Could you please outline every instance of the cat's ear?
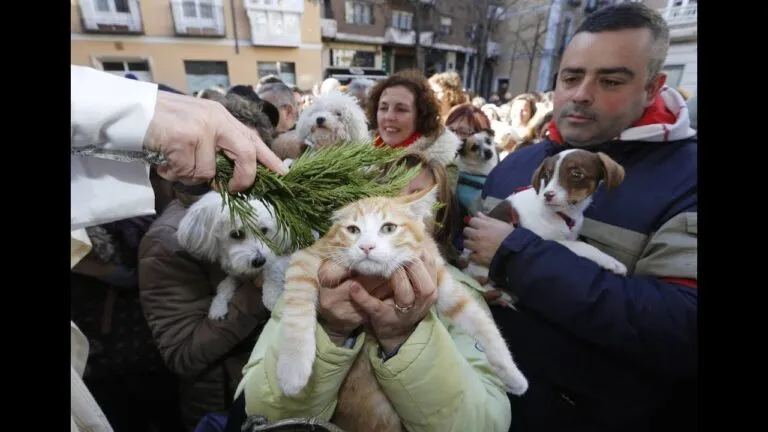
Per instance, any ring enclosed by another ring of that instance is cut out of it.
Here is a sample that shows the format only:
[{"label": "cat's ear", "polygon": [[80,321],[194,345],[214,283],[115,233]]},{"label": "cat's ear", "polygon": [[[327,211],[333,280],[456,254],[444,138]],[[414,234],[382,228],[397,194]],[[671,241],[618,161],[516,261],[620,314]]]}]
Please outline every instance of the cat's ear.
[{"label": "cat's ear", "polygon": [[432,216],[433,211],[436,199],[437,199],[438,186],[436,185],[429,189],[426,188],[416,193],[404,197],[404,204],[407,205],[413,215],[421,219]]}]

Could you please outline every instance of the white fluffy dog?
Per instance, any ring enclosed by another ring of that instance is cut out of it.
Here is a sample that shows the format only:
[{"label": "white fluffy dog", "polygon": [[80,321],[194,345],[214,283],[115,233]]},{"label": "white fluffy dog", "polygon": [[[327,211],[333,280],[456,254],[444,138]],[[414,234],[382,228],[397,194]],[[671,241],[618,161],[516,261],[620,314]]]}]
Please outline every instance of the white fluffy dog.
[{"label": "white fluffy dog", "polygon": [[335,91],[319,97],[309,106],[302,111],[297,122],[295,130],[284,133],[278,136],[273,143],[273,150],[282,159],[290,158],[295,159],[308,147],[319,149],[345,142],[358,142],[370,140],[366,116],[354,97],[347,94]]},{"label": "white fluffy dog", "polygon": [[[216,320],[223,319],[227,314],[229,301],[243,280],[254,280],[258,275],[263,275],[262,301],[269,310],[273,309],[282,291],[285,271],[291,254],[284,250],[274,251],[255,236],[244,229],[240,220],[235,218],[236,224],[232,225],[230,215],[218,192],[213,191],[206,194],[190,207],[180,223],[177,233],[177,238],[181,246],[196,258],[213,263],[217,261],[228,276],[218,285],[216,294],[209,310],[209,318]],[[269,209],[259,200],[254,199],[250,202],[262,233],[281,248],[286,242],[274,219],[273,210]]]}]

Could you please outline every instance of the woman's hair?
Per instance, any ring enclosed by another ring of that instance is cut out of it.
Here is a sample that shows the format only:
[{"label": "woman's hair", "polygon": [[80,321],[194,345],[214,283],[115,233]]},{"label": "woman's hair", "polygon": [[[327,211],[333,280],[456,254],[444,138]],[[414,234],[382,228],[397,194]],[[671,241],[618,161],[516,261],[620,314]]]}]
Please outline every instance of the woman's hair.
[{"label": "woman's hair", "polygon": [[416,111],[416,131],[425,136],[435,136],[443,130],[440,120],[440,111],[438,102],[426,79],[416,69],[398,72],[379,82],[370,90],[366,112],[370,129],[378,130],[377,116],[379,100],[384,90],[396,86],[405,86],[414,96],[414,103]]},{"label": "woman's hair", "polygon": [[467,97],[462,88],[461,77],[455,72],[442,72],[431,76],[428,81],[431,84],[437,85],[443,89],[443,92],[449,107],[453,107],[467,102]]},{"label": "woman's hair", "polygon": [[520,100],[525,100],[529,105],[531,111],[529,121],[534,118],[537,110],[537,103],[539,99],[538,95],[531,93],[525,93],[517,96],[507,103],[509,103],[510,108],[515,101]]},{"label": "woman's hair", "polygon": [[465,103],[456,106],[450,111],[446,119],[445,124],[446,126],[462,119],[467,119],[472,128],[477,132],[480,131],[490,129],[490,120],[481,109],[469,103]]},{"label": "woman's hair", "polygon": [[452,240],[457,229],[460,225],[458,220],[459,214],[458,202],[454,197],[454,191],[450,186],[445,166],[435,160],[431,160],[426,153],[413,151],[415,152],[408,152],[389,166],[405,165],[410,168],[421,164],[421,168],[429,171],[438,188],[436,199],[441,205],[436,214],[434,231],[432,234],[440,249],[441,254],[447,259],[451,257],[452,245]]}]

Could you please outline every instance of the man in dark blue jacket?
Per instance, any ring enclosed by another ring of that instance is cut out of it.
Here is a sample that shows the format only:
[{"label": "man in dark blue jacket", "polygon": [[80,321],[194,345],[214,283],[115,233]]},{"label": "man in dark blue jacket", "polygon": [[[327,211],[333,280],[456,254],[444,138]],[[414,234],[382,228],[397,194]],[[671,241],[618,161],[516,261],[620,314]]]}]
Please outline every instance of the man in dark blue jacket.
[{"label": "man in dark blue jacket", "polygon": [[519,298],[516,309],[493,307],[494,316],[531,388],[521,397],[511,396],[513,431],[638,431],[695,430],[697,405],[697,136],[690,126],[685,101],[676,91],[664,85],[666,77],[661,71],[669,45],[669,31],[661,14],[639,3],[626,3],[597,10],[585,19],[566,48],[558,72],[550,139],[509,154],[490,174],[474,210],[485,213],[517,189],[530,184],[533,172],[545,157],[572,147],[604,152],[625,167],[625,182],[607,194],[601,185],[591,206],[587,209],[581,238],[626,264],[628,276],[615,275],[553,241],[545,241],[528,230],[477,213],[463,230],[464,246],[474,251],[471,260],[490,266],[490,279]]}]

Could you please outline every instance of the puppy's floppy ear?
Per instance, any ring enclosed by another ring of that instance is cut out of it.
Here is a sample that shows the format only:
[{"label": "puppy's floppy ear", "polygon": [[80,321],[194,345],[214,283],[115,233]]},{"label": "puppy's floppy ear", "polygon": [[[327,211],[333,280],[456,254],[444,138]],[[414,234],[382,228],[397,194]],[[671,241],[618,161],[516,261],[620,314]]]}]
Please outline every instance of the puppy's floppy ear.
[{"label": "puppy's floppy ear", "polygon": [[602,152],[598,152],[597,155],[602,166],[606,192],[609,192],[623,182],[625,174],[624,168],[609,156]]},{"label": "puppy's floppy ear", "polygon": [[544,169],[545,165],[550,161],[551,156],[545,158],[540,164],[534,172],[531,182],[532,187],[533,187],[537,194],[540,192],[541,183],[544,173]]},{"label": "puppy's floppy ear", "polygon": [[516,223],[518,218],[516,212],[509,201],[510,200],[505,199],[495,206],[487,215],[487,216],[509,223]]},{"label": "puppy's floppy ear", "polygon": [[180,246],[195,257],[211,262],[215,262],[218,256],[217,244],[215,234],[216,228],[222,218],[229,218],[228,212],[224,211],[220,194],[215,191],[207,193],[190,207],[180,222],[176,236]]}]

